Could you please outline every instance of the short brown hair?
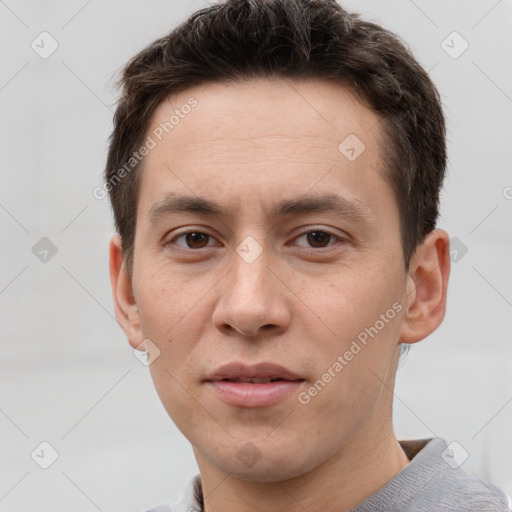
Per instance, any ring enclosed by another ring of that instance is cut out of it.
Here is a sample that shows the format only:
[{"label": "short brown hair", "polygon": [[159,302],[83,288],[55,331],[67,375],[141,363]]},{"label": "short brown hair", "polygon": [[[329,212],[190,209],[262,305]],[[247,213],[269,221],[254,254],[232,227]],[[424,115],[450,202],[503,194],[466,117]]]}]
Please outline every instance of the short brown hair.
[{"label": "short brown hair", "polygon": [[204,83],[267,77],[300,78],[322,78],[348,86],[355,92],[362,102],[384,120],[386,145],[386,175],[392,187],[399,207],[403,252],[406,268],[416,247],[435,226],[438,215],[439,195],[446,168],[445,123],[438,92],[427,74],[398,36],[376,24],[362,20],[357,14],[349,13],[333,0],[228,0],[197,12],[167,35],[155,41],[131,59],[125,67],[118,83],[123,88],[115,114],[105,173],[117,231],[121,236],[127,269],[131,274],[135,233],[139,174],[142,162],[137,164],[120,179],[119,172],[143,143],[153,112],[167,96]]}]

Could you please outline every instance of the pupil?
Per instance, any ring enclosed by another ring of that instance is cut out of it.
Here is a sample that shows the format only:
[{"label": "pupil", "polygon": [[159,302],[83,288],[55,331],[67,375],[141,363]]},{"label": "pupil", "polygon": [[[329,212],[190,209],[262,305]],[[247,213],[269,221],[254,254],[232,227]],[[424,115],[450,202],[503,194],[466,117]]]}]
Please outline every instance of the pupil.
[{"label": "pupil", "polygon": [[321,242],[327,242],[329,237],[330,237],[330,234],[320,231],[313,231],[307,234],[308,243],[314,247],[322,247],[326,245]]},{"label": "pupil", "polygon": [[[187,245],[192,248],[200,248],[205,246],[207,242],[207,236],[209,236],[202,233],[191,232],[186,235]],[[202,244],[201,245],[201,241],[206,242]],[[198,243],[200,245],[195,245]]]}]

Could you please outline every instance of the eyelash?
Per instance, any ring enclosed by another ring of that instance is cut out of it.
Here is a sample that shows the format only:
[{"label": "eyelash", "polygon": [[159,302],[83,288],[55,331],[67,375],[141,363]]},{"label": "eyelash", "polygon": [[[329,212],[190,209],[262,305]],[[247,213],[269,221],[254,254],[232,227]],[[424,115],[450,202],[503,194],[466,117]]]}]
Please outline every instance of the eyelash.
[{"label": "eyelash", "polygon": [[[208,236],[211,239],[215,237],[205,232],[195,229],[190,229],[180,233],[164,244],[166,246],[173,244],[175,244],[177,240],[189,234],[194,233]],[[340,242],[344,242],[346,240],[341,237],[331,232],[324,229],[315,229],[317,228],[305,231],[298,235],[294,240],[303,236],[309,234],[317,232],[324,233],[328,235],[336,241]],[[310,253],[313,252],[315,253],[322,252],[322,250],[327,250],[335,244],[332,243],[324,247],[316,248],[311,247],[309,248],[303,248],[302,252]],[[188,251],[198,252],[203,249],[206,249],[211,246],[202,247],[198,249],[188,248],[177,246],[181,249]]]}]

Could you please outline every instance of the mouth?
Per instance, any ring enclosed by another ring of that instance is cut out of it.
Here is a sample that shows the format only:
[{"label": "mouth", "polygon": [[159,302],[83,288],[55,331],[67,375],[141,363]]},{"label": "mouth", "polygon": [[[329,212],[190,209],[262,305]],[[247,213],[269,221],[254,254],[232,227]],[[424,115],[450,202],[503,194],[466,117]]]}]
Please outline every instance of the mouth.
[{"label": "mouth", "polygon": [[305,381],[302,377],[282,366],[271,363],[261,363],[257,365],[248,366],[237,363],[231,363],[223,366],[211,374],[204,382],[215,392],[216,396],[229,405],[240,407],[266,407],[277,403],[298,391]]},{"label": "mouth", "polygon": [[226,378],[215,382],[222,382],[243,383],[262,384],[272,382],[278,382],[282,381],[287,382],[300,382],[305,379],[293,379],[295,380],[280,378],[248,378],[228,379]]},{"label": "mouth", "polygon": [[209,375],[206,380],[212,382],[219,381],[242,382],[249,382],[255,384],[265,383],[282,380],[289,381],[301,381],[305,380],[297,374],[283,366],[267,362],[251,365],[245,365],[241,363],[229,363],[222,366]]}]

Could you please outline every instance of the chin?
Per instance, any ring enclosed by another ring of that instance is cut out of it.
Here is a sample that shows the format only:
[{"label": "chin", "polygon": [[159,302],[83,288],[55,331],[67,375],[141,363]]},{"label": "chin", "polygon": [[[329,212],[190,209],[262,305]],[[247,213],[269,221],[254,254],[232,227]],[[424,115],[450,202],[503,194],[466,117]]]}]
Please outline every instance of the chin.
[{"label": "chin", "polygon": [[237,479],[248,481],[266,483],[289,480],[300,476],[312,470],[323,462],[314,454],[314,447],[308,447],[312,452],[309,457],[304,451],[305,446],[284,448],[281,444],[281,450],[270,445],[264,446],[260,449],[250,442],[241,443],[239,450],[233,451],[233,445],[228,449],[222,451],[222,453],[208,454],[208,458],[223,472]]}]

